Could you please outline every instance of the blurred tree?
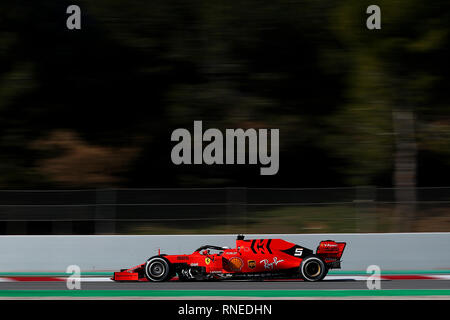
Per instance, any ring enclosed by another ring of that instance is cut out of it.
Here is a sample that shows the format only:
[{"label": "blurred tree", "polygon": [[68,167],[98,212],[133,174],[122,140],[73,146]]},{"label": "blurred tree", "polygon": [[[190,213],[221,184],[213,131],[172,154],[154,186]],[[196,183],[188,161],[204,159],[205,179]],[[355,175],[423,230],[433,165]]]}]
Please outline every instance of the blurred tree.
[{"label": "blurred tree", "polygon": [[[104,179],[112,186],[190,186],[207,185],[279,186],[406,185],[413,186],[416,181],[430,185],[448,183],[450,159],[448,113],[448,3],[440,0],[431,4],[419,1],[379,2],[382,12],[382,30],[366,30],[368,1],[299,1],[277,0],[266,4],[253,0],[239,2],[195,0],[189,2],[178,0],[121,0],[75,1],[82,8],[82,29],[77,31],[65,29],[65,9],[73,2],[44,0],[39,2],[9,1],[0,3],[0,184],[11,187],[70,186],[70,182],[56,178],[43,169],[43,165],[61,157],[72,163],[55,148],[52,152],[34,149],[35,141],[44,142],[62,129],[72,132],[87,150],[107,150],[116,161],[109,162],[112,176]],[[174,166],[170,160],[170,133],[177,127],[191,128],[193,120],[203,120],[206,126],[221,128],[280,128],[281,154],[279,174],[271,177],[259,177],[258,167],[246,166]],[[414,113],[417,153],[400,139],[393,111]],[[407,172],[396,182],[391,178],[404,167]],[[101,166],[98,158],[85,166]],[[405,146],[404,156],[393,156]],[[135,155],[119,151],[132,149]],[[110,165],[125,162],[125,167]]]},{"label": "blurred tree", "polygon": [[[377,173],[387,169],[394,163],[393,183],[397,188],[397,199],[402,205],[397,206],[398,216],[403,219],[398,225],[410,231],[410,223],[414,218],[414,211],[417,161],[416,140],[416,113],[420,122],[449,116],[448,111],[441,110],[437,112],[430,107],[436,103],[449,105],[448,97],[442,96],[442,85],[449,82],[448,68],[443,72],[442,66],[447,64],[443,54],[448,51],[448,10],[443,10],[442,5],[448,8],[448,4],[434,5],[420,1],[381,1],[377,3],[382,9],[382,30],[366,30],[360,15],[370,3],[365,1],[348,1],[341,4],[336,16],[339,26],[337,35],[351,50],[354,57],[353,72],[359,76],[349,83],[349,115],[346,119],[339,115],[332,120],[344,135],[351,135],[346,140],[356,140],[356,145],[352,143],[348,148],[338,146],[338,152],[355,159],[355,169],[348,173],[350,177],[355,176],[360,168],[361,175],[356,176],[360,183],[373,183]],[[341,140],[338,133],[331,141]],[[351,117],[356,121],[348,129]],[[361,137],[361,133],[369,134],[373,137]],[[367,125],[361,131],[361,122]],[[391,112],[393,121],[388,121]],[[392,149],[395,145],[395,157]],[[361,148],[364,143],[368,148]]]}]

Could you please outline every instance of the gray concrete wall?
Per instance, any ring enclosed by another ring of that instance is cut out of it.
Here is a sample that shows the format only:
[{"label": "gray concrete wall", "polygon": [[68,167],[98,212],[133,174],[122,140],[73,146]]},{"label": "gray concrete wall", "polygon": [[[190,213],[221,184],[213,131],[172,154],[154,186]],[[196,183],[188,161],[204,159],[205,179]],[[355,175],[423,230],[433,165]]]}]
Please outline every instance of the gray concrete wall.
[{"label": "gray concrete wall", "polygon": [[[67,266],[73,264],[79,265],[83,271],[109,271],[132,266],[142,263],[149,257],[157,253],[159,247],[162,253],[172,254],[190,253],[200,246],[206,244],[234,247],[236,235],[162,235],[122,236],[115,235],[111,236],[0,236],[0,272],[49,271],[65,272]],[[450,269],[450,233],[400,233],[396,234],[328,234],[246,235],[246,239],[257,238],[281,238],[315,250],[321,240],[347,241],[347,245],[343,257],[342,270],[365,270],[368,265],[375,264],[380,266],[382,270],[431,269]]]}]

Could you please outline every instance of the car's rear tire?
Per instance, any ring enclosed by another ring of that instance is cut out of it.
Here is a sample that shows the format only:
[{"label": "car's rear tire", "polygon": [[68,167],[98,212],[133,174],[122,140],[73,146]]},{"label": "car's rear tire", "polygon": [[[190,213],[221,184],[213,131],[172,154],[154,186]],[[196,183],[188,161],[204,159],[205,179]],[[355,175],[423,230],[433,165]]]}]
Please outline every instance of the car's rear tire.
[{"label": "car's rear tire", "polygon": [[300,274],[302,278],[306,281],[314,282],[315,281],[319,281],[323,279],[326,275],[328,271],[326,266],[322,259],[315,255],[311,255],[303,259],[303,260],[300,266]]},{"label": "car's rear tire", "polygon": [[150,281],[159,282],[170,280],[173,275],[170,263],[162,257],[158,256],[156,257],[150,258],[147,262],[145,266],[145,274],[146,278]]}]

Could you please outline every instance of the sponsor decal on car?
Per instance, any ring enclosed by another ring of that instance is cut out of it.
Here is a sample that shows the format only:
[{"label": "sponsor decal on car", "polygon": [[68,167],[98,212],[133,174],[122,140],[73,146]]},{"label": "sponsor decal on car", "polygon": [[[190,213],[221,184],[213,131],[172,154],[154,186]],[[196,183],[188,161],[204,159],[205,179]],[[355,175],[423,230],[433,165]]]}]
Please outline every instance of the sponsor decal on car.
[{"label": "sponsor decal on car", "polygon": [[248,266],[250,269],[254,269],[256,266],[256,261],[254,260],[248,260]]},{"label": "sponsor decal on car", "polygon": [[264,259],[259,262],[264,264],[264,268],[269,270],[273,270],[278,264],[279,263],[283,262],[285,260],[280,259],[279,261],[277,257],[274,257],[273,260],[273,262],[269,262],[269,260],[268,259]]},{"label": "sponsor decal on car", "polygon": [[258,254],[264,254],[268,253],[272,254],[271,248],[270,248],[272,240],[273,239],[254,239],[256,240],[252,240],[251,245],[250,247],[254,254],[260,253]]},{"label": "sponsor decal on car", "polygon": [[242,269],[243,265],[243,260],[241,258],[237,257],[234,257],[229,260],[229,264],[230,268],[234,271],[240,271]]},{"label": "sponsor decal on car", "polygon": [[211,261],[211,259],[207,257],[206,259],[205,257],[205,261],[206,265],[209,265]]},{"label": "sponsor decal on car", "polygon": [[322,247],[329,248],[336,248],[339,246],[335,243],[322,243],[320,244]]}]

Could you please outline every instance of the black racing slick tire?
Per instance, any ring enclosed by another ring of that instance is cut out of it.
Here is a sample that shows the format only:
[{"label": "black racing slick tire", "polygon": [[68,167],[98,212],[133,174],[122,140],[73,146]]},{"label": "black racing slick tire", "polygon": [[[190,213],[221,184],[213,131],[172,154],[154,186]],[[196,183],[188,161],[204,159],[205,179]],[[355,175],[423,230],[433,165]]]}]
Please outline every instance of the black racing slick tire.
[{"label": "black racing slick tire", "polygon": [[156,257],[150,258],[147,262],[145,266],[145,274],[146,278],[150,281],[156,282],[160,282],[169,280],[173,276],[170,263],[162,257],[158,256]]},{"label": "black racing slick tire", "polygon": [[328,271],[326,266],[322,259],[315,255],[311,255],[303,259],[303,260],[300,266],[300,274],[303,280],[311,282],[318,281],[323,279],[326,275]]}]

